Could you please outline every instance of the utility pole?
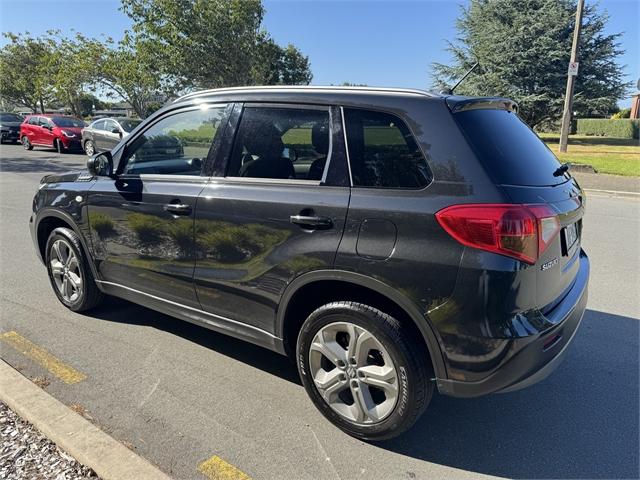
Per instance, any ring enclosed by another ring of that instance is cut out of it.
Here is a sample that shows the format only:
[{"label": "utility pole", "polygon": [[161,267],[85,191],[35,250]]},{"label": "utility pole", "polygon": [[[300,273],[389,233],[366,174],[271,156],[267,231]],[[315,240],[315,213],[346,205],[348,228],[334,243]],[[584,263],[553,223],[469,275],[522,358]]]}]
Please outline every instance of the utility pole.
[{"label": "utility pole", "polygon": [[567,84],[565,97],[559,148],[560,152],[567,152],[568,137],[572,116],[572,110],[574,87],[575,79],[578,73],[577,52],[579,43],[584,5],[584,0],[578,0],[573,39],[570,62],[568,70]]}]

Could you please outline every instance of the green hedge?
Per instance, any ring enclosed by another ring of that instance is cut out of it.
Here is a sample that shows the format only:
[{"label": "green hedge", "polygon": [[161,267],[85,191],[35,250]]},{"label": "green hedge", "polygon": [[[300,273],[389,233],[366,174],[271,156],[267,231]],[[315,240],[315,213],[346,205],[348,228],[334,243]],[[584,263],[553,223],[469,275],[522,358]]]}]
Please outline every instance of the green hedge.
[{"label": "green hedge", "polygon": [[639,138],[640,120],[636,119],[576,119],[576,135],[586,135],[601,136],[621,138]]}]

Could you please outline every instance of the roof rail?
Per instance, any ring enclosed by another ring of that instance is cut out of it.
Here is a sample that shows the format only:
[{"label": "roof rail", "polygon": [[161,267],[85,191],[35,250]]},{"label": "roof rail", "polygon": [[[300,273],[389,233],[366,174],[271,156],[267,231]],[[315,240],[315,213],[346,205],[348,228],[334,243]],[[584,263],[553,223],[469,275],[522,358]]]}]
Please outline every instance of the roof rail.
[{"label": "roof rail", "polygon": [[311,91],[315,92],[328,91],[334,92],[337,91],[355,91],[377,93],[386,93],[407,94],[420,95],[432,97],[437,96],[433,93],[425,90],[388,87],[348,86],[307,86],[293,85],[291,86],[280,85],[276,86],[258,86],[232,87],[209,89],[188,93],[174,100],[173,104],[196,96],[209,94],[224,93],[230,93],[272,91]]}]

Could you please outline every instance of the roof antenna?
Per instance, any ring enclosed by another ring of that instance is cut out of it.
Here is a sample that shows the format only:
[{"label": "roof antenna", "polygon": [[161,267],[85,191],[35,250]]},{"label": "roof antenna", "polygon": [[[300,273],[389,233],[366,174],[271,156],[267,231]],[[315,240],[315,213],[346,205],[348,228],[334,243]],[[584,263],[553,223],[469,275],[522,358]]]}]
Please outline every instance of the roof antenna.
[{"label": "roof antenna", "polygon": [[468,77],[479,64],[479,62],[476,62],[462,77],[453,87],[443,89],[440,93],[443,95],[452,95],[457,87]]}]

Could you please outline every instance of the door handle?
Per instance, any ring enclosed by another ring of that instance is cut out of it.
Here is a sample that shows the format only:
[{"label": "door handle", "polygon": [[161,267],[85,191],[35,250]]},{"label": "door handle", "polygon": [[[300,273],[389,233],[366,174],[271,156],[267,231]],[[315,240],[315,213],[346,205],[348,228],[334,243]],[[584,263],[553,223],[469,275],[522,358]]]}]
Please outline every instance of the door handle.
[{"label": "door handle", "polygon": [[313,215],[294,215],[290,216],[290,223],[299,225],[304,228],[310,230],[323,230],[332,228],[333,224],[332,220],[328,217],[317,216]]},{"label": "door handle", "polygon": [[164,210],[175,215],[190,215],[192,211],[191,205],[178,203],[169,203],[164,206]]}]

